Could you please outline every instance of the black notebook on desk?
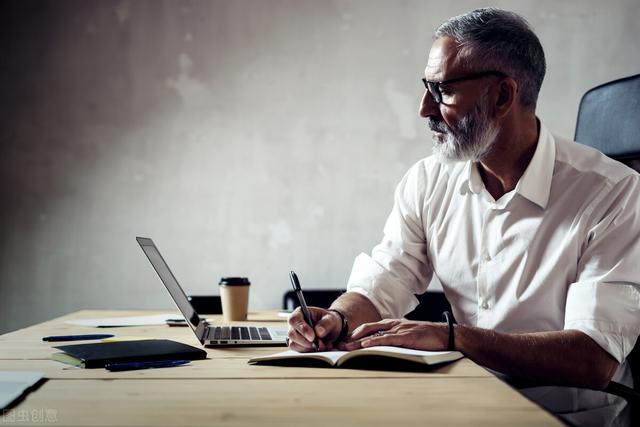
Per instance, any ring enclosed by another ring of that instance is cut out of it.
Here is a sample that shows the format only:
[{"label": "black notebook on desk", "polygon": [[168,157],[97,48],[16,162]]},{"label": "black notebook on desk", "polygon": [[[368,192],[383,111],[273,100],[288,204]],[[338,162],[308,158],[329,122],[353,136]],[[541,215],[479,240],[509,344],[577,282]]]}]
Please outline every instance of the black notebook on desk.
[{"label": "black notebook on desk", "polygon": [[124,341],[117,342],[84,344],[56,346],[55,348],[64,352],[52,354],[52,359],[65,363],[84,368],[103,368],[106,363],[119,363],[186,359],[188,360],[206,359],[206,351],[189,345],[169,340],[156,339],[152,340]]}]

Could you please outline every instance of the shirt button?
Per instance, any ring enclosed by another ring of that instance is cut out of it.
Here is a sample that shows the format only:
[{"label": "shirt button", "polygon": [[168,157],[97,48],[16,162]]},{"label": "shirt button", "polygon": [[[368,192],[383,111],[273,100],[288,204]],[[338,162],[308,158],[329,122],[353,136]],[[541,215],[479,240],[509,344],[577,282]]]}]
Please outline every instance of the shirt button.
[{"label": "shirt button", "polygon": [[485,253],[483,257],[483,259],[486,263],[487,262],[491,261],[491,256],[487,253]]},{"label": "shirt button", "polygon": [[487,301],[486,300],[482,300],[480,304],[480,308],[484,310],[488,309],[489,305]]}]

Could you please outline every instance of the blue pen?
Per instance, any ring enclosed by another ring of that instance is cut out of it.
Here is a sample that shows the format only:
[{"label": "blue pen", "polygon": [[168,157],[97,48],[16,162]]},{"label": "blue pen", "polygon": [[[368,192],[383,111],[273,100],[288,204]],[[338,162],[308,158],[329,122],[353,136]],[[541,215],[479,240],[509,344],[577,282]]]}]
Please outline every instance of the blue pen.
[{"label": "blue pen", "polygon": [[160,368],[180,366],[185,364],[190,363],[190,360],[165,360],[161,361],[152,361],[138,362],[116,363],[109,363],[105,364],[105,369],[112,371],[120,371],[135,370],[155,368]]},{"label": "blue pen", "polygon": [[89,334],[87,335],[80,335],[58,336],[53,336],[43,337],[42,340],[50,342],[67,341],[93,340],[110,338],[115,336],[112,334]]}]

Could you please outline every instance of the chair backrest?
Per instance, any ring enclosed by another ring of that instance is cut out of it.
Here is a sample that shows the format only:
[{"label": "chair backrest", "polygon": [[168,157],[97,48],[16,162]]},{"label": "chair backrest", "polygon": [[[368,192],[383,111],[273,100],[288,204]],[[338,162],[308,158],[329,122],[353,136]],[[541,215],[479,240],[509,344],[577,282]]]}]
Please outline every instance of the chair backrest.
[{"label": "chair backrest", "polygon": [[419,302],[419,305],[411,312],[404,317],[411,320],[416,320],[436,322],[441,322],[443,312],[446,311],[452,312],[451,306],[443,292],[435,291],[428,291],[420,295],[416,295]]},{"label": "chair backrest", "polygon": [[612,158],[623,161],[640,158],[640,74],[639,74],[600,85],[586,92],[582,98],[579,107],[576,130],[574,139],[578,142],[595,148]]},{"label": "chair backrest", "polygon": [[[421,295],[416,295],[419,301],[419,305],[411,312],[404,316],[411,320],[420,320],[438,322],[442,322],[442,313],[445,311],[451,311],[451,307],[443,292],[427,292]],[[308,305],[323,308],[328,308],[334,300],[344,293],[347,289],[305,289],[304,292],[305,299]],[[287,310],[293,310],[299,306],[297,297],[293,291],[289,291],[285,293],[283,300],[283,308]]]},{"label": "chair backrest", "polygon": [[[304,295],[307,305],[328,309],[333,301],[346,291],[346,289],[304,289]],[[283,303],[283,308],[286,310],[293,310],[299,306],[298,300],[295,292],[291,290],[284,294]]]}]

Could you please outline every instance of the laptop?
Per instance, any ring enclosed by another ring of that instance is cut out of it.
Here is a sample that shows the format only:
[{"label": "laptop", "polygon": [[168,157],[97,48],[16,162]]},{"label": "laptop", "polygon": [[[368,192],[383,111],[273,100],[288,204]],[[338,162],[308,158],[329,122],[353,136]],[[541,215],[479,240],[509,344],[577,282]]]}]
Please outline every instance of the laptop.
[{"label": "laptop", "polygon": [[135,237],[147,257],[187,322],[201,343],[206,347],[260,345],[286,345],[285,341],[287,334],[287,328],[275,328],[263,326],[237,326],[215,325],[205,319],[200,317],[191,304],[183,290],[151,238]]}]

